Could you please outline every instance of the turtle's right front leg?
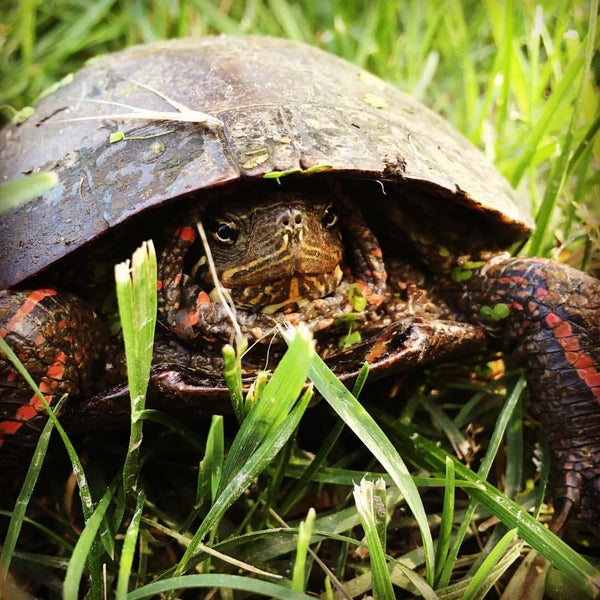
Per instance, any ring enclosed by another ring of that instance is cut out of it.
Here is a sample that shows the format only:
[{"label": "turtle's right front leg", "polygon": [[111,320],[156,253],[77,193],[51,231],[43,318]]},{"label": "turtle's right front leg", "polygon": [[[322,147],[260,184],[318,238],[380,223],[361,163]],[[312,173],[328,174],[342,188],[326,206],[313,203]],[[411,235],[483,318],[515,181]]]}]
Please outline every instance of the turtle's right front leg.
[{"label": "turtle's right front leg", "polygon": [[[180,339],[191,344],[199,344],[219,340],[226,342],[231,340],[233,330],[231,321],[232,313],[213,293],[208,292],[196,282],[192,274],[185,273],[184,259],[197,240],[198,234],[195,228],[189,225],[178,226],[162,251],[158,266],[158,311],[159,321]],[[275,322],[271,317],[258,313],[251,313],[238,309],[233,309],[233,313],[243,333],[257,339],[272,332]]]}]

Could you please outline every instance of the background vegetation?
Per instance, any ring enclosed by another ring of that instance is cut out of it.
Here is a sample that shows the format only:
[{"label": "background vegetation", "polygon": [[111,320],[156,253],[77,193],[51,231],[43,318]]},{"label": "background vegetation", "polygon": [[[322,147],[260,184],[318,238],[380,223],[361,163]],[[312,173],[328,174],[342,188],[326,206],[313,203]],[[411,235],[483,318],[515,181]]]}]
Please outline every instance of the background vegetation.
[{"label": "background vegetation", "polygon": [[[244,468],[248,455],[228,455],[240,442],[234,419],[200,424],[193,432],[166,419],[154,429],[147,428],[137,465],[124,464],[130,480],[115,478],[126,454],[127,437],[77,442],[91,490],[82,491],[83,507],[58,440],[54,442],[25,517],[17,516],[19,535],[15,553],[5,551],[21,583],[44,597],[86,593],[99,598],[104,587],[120,597],[179,588],[202,584],[223,597],[291,597],[307,592],[331,597],[334,578],[344,583],[347,595],[359,596],[373,588],[379,597],[389,597],[392,581],[396,597],[410,597],[418,591],[427,597],[498,597],[508,584],[523,585],[510,562],[526,552],[513,531],[557,563],[563,575],[552,573],[547,593],[562,598],[575,579],[593,594],[590,578],[598,574],[581,556],[599,556],[598,542],[574,523],[566,535],[567,546],[519,518],[519,507],[499,500],[498,488],[546,521],[551,510],[542,502],[548,456],[536,443],[540,436],[519,396],[522,386],[509,364],[482,362],[427,370],[363,392],[362,401],[411,467],[429,523],[417,525],[405,502],[410,487],[389,487],[383,499],[387,515],[373,529],[352,496],[352,482],[385,464],[387,437],[373,429],[361,432],[361,442],[352,432],[351,416],[337,418],[334,407],[325,401],[303,413],[305,406],[295,405],[288,418],[300,420],[298,430],[262,432],[248,444],[270,449],[256,471],[246,472],[247,484],[232,492],[232,507],[214,517],[228,485]],[[274,35],[305,41],[349,59],[411,93],[450,120],[489,156],[531,205],[539,228],[524,252],[548,255],[592,271],[600,268],[599,126],[597,2],[574,0],[521,1],[381,0],[372,2],[267,0],[69,1],[3,0],[0,15],[0,100],[7,118],[92,56],[133,44],[171,37],[220,33]],[[241,568],[197,543],[200,529],[208,546],[247,564]],[[430,549],[423,527],[434,532],[436,567],[426,564]],[[275,583],[249,570],[252,566],[284,577]],[[374,507],[383,493],[379,488],[364,492]],[[397,484],[404,474],[389,469],[385,482]],[[18,511],[18,507],[1,513],[2,529]],[[330,571],[306,552],[308,540]],[[184,573],[195,573],[210,580],[172,579]],[[474,471],[446,459],[445,454],[461,457]],[[379,435],[367,451],[364,435]],[[543,595],[543,587],[529,589],[531,599]],[[473,471],[496,487],[482,487]],[[291,363],[302,362],[302,348]]]}]

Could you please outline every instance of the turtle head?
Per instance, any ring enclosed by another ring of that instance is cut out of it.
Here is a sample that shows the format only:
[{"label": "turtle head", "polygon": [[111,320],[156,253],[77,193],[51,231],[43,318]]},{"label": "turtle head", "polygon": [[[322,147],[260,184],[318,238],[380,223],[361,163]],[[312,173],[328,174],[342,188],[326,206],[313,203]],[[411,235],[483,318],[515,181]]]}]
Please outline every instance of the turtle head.
[{"label": "turtle head", "polygon": [[[301,304],[330,295],[335,291],[342,277],[341,263],[343,252],[341,235],[338,226],[338,208],[335,201],[325,196],[306,195],[281,191],[266,193],[253,199],[237,198],[214,204],[201,218],[207,234],[209,249],[213,259],[219,281],[229,291],[237,307],[271,313],[291,303]],[[203,264],[197,275],[208,289],[214,285],[208,268]]]}]

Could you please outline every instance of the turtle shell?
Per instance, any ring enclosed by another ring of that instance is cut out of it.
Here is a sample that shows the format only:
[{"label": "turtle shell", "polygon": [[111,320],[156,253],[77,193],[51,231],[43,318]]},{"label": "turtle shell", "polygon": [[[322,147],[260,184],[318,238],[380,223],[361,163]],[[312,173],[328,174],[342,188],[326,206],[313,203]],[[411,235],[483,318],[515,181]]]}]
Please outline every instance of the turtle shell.
[{"label": "turtle shell", "polygon": [[248,178],[328,171],[335,174],[397,182],[422,182],[425,189],[468,206],[495,222],[505,244],[525,236],[532,225],[507,182],[486,160],[483,155],[445,121],[410,96],[344,60],[304,44],[275,38],[221,36],[165,41],[134,47],[95,59],[76,74],[65,79],[39,101],[32,116],[23,123],[6,126],[0,134],[0,182],[36,172],[55,172],[59,183],[47,193],[0,215],[0,289],[16,285],[139,213],[194,192]]}]

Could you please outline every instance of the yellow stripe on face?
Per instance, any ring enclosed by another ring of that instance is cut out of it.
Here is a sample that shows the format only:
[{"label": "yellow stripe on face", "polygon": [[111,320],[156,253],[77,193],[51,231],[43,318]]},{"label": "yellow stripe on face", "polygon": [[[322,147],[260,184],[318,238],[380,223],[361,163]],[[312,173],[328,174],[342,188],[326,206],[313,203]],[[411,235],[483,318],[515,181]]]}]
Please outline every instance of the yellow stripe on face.
[{"label": "yellow stripe on face", "polygon": [[[340,233],[331,221],[332,205],[329,199],[313,200],[297,194],[279,192],[256,199],[251,203],[233,202],[220,205],[213,215],[204,215],[212,234],[209,243],[220,283],[230,290],[235,303],[239,306],[256,310],[317,299],[332,294],[339,283],[343,250]],[[214,285],[205,271],[198,269],[199,277],[205,284]],[[222,231],[224,222],[228,226]]]}]

